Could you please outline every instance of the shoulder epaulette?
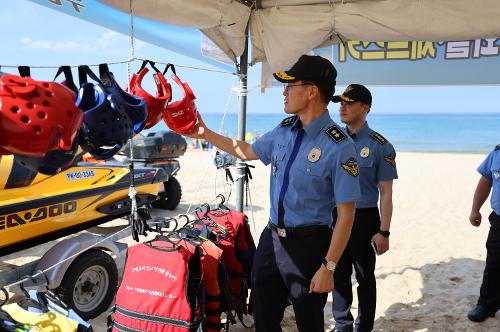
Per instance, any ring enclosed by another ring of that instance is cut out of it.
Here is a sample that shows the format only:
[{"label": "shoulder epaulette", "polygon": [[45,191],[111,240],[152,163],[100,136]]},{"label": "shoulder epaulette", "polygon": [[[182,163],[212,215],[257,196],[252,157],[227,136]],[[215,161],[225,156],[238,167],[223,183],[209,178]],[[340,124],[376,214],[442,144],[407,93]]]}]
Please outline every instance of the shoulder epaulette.
[{"label": "shoulder epaulette", "polygon": [[388,142],[383,136],[378,133],[374,131],[373,130],[370,134],[374,139],[382,145]]},{"label": "shoulder epaulette", "polygon": [[346,136],[342,130],[336,125],[332,125],[334,126],[331,126],[326,129],[326,133],[337,143],[338,143],[346,138]]},{"label": "shoulder epaulette", "polygon": [[500,144],[498,144],[495,148],[495,150],[499,150],[500,148]]},{"label": "shoulder epaulette", "polygon": [[282,121],[280,125],[282,127],[289,126],[293,124],[296,121],[297,117],[295,114],[294,116],[292,116],[288,117],[283,120]]}]

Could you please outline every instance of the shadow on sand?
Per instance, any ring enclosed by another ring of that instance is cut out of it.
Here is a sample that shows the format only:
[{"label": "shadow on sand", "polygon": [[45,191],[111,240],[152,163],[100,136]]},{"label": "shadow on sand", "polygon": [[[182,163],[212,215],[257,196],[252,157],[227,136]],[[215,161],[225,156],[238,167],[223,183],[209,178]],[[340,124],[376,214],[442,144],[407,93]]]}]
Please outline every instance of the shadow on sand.
[{"label": "shadow on sand", "polygon": [[[467,319],[467,311],[475,305],[478,297],[484,266],[484,261],[467,258],[453,258],[448,261],[432,264],[427,264],[419,268],[409,266],[397,271],[377,275],[377,282],[379,290],[378,299],[384,296],[383,292],[391,289],[390,285],[383,283],[393,277],[405,278],[405,274],[416,272],[420,274],[421,280],[423,286],[420,290],[421,297],[417,301],[403,302],[396,302],[390,305],[375,322],[374,331],[430,331],[451,331],[500,331],[500,313],[482,323],[473,323]],[[331,300],[325,306],[325,321],[326,325],[334,323],[331,313]],[[405,290],[395,286],[392,291],[401,294],[401,298],[405,296]],[[357,301],[356,299],[353,314],[356,318]],[[354,290],[358,284],[353,280]]]}]

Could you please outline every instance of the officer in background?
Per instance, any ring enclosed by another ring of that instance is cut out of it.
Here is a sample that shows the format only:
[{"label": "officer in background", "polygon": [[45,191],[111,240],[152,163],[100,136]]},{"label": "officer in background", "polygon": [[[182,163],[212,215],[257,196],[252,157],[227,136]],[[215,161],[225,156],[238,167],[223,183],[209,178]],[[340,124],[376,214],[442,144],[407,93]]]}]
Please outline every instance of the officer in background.
[{"label": "officer in background", "polygon": [[[336,321],[335,331],[352,331],[354,320],[350,311],[353,299],[351,277],[353,265],[358,283],[358,315],[355,325],[355,331],[372,331],[374,322],[376,303],[376,281],[374,272],[376,259],[376,255],[384,254],[389,248],[389,230],[393,211],[392,194],[393,180],[398,178],[397,174],[394,148],[384,137],[370,128],[366,120],[372,104],[372,96],[370,92],[365,86],[351,83],[341,95],[334,96],[333,102],[340,102],[340,120],[347,125],[346,130],[354,141],[357,155],[361,193],[361,198],[356,201],[356,208],[354,224],[348,244],[337,266],[334,278],[335,282],[335,289],[333,293],[333,315]],[[379,198],[380,192],[380,215],[378,206]]]},{"label": "officer in background", "polygon": [[492,211],[489,217],[490,226],[491,225],[486,243],[487,253],[485,270],[484,271],[482,284],[480,290],[480,295],[476,307],[468,312],[468,318],[472,321],[477,322],[481,322],[489,317],[493,317],[500,308],[500,143],[495,148],[480,165],[477,170],[481,175],[474,194],[471,212],[469,219],[471,224],[477,227],[481,224],[482,218],[480,209],[486,200],[492,187],[491,203]]},{"label": "officer in background", "polygon": [[[207,128],[200,117],[198,126],[190,136],[204,139],[221,149],[241,159],[248,160],[260,159],[265,165],[271,165],[270,184],[270,217],[268,225],[261,234],[253,265],[252,280],[253,311],[256,331],[270,332],[281,331],[280,323],[287,305],[292,301],[298,330],[305,332],[324,331],[324,317],[323,312],[328,293],[333,289],[333,272],[349,238],[355,211],[354,203],[360,196],[357,164],[354,145],[351,139],[330,117],[326,106],[334,95],[337,72],[331,62],[322,57],[303,55],[290,70],[273,74],[277,80],[286,84],[283,92],[285,113],[292,115],[284,120],[275,128],[261,137],[251,145],[245,142],[232,139],[219,135]],[[337,202],[338,217],[332,234],[332,218],[333,202]]]}]

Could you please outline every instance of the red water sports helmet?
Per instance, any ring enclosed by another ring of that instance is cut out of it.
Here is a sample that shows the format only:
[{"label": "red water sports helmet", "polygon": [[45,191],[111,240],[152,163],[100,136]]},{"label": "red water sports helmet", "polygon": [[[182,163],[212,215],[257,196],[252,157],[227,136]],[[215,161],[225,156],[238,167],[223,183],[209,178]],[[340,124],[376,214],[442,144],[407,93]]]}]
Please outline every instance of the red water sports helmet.
[{"label": "red water sports helmet", "polygon": [[[172,90],[171,86],[167,81],[163,74],[158,70],[153,61],[145,60],[137,73],[132,76],[129,85],[131,94],[143,98],[147,105],[148,114],[144,128],[145,129],[149,129],[158,123],[161,119],[162,114],[172,97]],[[153,77],[157,87],[156,98],[143,89],[142,84],[143,77],[148,73],[148,68],[145,67],[148,63],[155,71]]]},{"label": "red water sports helmet", "polygon": [[162,117],[169,128],[174,131],[181,134],[186,134],[192,131],[197,123],[197,109],[194,101],[196,98],[193,92],[187,83],[181,81],[176,74],[174,65],[170,64],[165,68],[163,75],[171,67],[173,73],[171,77],[181,89],[184,95],[182,99],[171,103],[165,107]]},{"label": "red water sports helmet", "polygon": [[73,142],[83,121],[83,112],[75,104],[76,94],[69,88],[59,83],[36,81],[29,77],[23,77],[8,74],[0,77],[0,154],[11,153],[34,157],[43,157],[48,151],[57,150],[71,150]]}]

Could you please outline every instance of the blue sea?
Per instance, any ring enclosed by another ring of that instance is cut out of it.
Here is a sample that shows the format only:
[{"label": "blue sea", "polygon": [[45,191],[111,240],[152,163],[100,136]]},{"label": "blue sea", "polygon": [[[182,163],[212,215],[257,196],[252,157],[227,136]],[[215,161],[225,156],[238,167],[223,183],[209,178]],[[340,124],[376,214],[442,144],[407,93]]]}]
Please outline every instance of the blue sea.
[{"label": "blue sea", "polygon": [[[397,151],[440,152],[469,153],[486,153],[492,150],[495,145],[500,144],[500,113],[496,114],[370,114],[367,119],[371,128],[379,132],[392,143]],[[263,134],[276,126],[287,115],[283,114],[248,114],[246,126],[248,132]],[[223,126],[222,132],[235,138],[237,134],[237,114],[231,113],[226,115]],[[214,131],[218,131],[224,114],[206,114],[202,116],[206,124]],[[337,114],[331,112],[332,118],[340,124]]]}]

